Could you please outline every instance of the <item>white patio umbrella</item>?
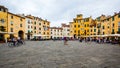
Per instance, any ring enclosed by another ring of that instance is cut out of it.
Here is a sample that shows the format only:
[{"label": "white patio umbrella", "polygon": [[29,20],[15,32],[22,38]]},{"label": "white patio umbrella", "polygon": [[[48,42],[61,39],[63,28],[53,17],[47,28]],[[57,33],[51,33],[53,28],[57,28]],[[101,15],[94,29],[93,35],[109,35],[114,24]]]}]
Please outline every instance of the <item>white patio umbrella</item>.
[{"label": "white patio umbrella", "polygon": [[108,36],[113,36],[114,37],[115,36],[120,37],[120,34],[111,34]]}]

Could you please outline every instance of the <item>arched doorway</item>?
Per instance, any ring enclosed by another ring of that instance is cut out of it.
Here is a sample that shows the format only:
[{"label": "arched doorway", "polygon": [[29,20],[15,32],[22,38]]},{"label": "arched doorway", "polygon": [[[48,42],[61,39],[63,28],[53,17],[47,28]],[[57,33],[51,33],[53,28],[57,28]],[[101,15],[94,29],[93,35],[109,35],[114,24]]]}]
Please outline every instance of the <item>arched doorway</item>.
[{"label": "arched doorway", "polygon": [[4,39],[4,34],[0,34],[0,42],[2,42],[6,39]]},{"label": "arched doorway", "polygon": [[18,36],[22,39],[24,39],[24,33],[21,29],[18,33]]},{"label": "arched doorway", "polygon": [[76,39],[76,34],[74,34],[74,39]]}]

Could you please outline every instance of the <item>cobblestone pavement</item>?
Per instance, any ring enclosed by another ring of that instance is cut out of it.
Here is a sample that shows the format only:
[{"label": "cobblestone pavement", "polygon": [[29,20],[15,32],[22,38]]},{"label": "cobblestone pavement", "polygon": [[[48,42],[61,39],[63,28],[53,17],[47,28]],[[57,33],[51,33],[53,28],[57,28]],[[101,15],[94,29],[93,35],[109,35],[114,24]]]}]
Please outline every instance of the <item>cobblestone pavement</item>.
[{"label": "cobblestone pavement", "polygon": [[70,41],[69,40],[68,45],[64,45],[63,42],[63,41],[30,41],[26,41],[26,44],[18,47],[8,47],[8,46],[4,44],[0,44],[0,68],[120,68],[120,47],[119,45],[103,44],[98,44],[94,42],[86,42],[88,43],[83,42],[81,43],[77,41]]}]

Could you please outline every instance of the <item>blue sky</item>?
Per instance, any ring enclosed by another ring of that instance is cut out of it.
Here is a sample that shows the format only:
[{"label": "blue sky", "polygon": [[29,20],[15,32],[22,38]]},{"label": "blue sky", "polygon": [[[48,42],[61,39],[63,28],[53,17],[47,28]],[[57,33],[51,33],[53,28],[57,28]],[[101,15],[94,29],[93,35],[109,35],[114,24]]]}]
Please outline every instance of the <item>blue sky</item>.
[{"label": "blue sky", "polygon": [[0,5],[3,5],[8,8],[10,12],[18,14],[20,14],[24,13],[26,15],[30,14],[36,16],[40,17],[44,19],[46,19],[51,22],[51,26],[60,26],[62,22],[63,23],[67,23],[67,24],[73,20],[73,18],[75,18],[77,14],[83,14],[85,18],[86,17],[92,16],[92,18],[95,18],[101,15],[102,14],[109,15],[113,15],[115,11],[116,12],[119,12],[120,10],[120,0],[0,0]]}]

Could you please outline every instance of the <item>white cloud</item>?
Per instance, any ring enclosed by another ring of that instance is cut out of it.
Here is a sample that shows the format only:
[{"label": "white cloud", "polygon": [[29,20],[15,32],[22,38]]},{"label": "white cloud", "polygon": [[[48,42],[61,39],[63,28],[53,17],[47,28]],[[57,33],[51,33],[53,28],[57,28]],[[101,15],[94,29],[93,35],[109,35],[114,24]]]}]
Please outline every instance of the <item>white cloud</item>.
[{"label": "white cloud", "polygon": [[31,14],[36,16],[41,17],[44,19],[46,19],[50,21],[51,22],[51,26],[60,26],[61,23],[67,23],[71,21],[72,21],[73,18],[76,17],[77,14],[81,14],[81,13],[86,17],[92,16],[94,18],[102,14],[109,15],[113,14],[115,12],[119,12],[120,8],[118,7],[120,2],[119,0],[109,1],[111,0],[1,0],[0,4],[5,6],[8,7],[10,12],[16,13],[20,13]]}]

